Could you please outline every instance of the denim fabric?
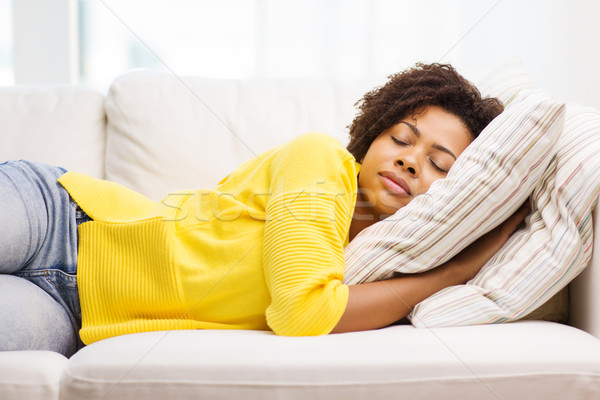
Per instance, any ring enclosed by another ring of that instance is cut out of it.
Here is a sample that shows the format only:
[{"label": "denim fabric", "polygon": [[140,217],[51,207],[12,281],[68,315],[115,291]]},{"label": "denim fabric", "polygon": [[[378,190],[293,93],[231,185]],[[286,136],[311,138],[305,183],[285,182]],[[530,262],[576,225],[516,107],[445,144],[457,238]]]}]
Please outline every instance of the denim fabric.
[{"label": "denim fabric", "polygon": [[0,165],[0,321],[0,350],[53,350],[69,357],[82,346],[78,333],[81,326],[81,314],[76,280],[78,235],[76,226],[90,219],[77,206],[57,180],[66,171],[62,168],[26,161],[8,161]]}]

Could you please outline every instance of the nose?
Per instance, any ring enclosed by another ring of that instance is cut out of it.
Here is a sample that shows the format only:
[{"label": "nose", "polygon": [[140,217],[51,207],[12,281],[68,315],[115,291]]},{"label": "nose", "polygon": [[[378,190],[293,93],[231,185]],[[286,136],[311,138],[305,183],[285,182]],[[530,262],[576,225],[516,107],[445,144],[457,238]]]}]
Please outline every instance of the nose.
[{"label": "nose", "polygon": [[409,173],[414,176],[418,176],[418,170],[416,161],[411,157],[407,155],[402,155],[404,156],[399,156],[396,160],[396,164],[398,165]]}]

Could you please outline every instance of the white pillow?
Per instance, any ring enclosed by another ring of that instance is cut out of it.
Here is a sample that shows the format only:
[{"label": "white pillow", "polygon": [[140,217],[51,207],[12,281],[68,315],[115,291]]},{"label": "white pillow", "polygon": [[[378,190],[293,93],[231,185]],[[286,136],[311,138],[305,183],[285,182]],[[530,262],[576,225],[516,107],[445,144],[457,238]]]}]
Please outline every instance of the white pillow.
[{"label": "white pillow", "polygon": [[515,211],[525,201],[539,181],[554,154],[553,146],[563,125],[564,105],[541,94],[526,97],[510,105],[482,131],[478,138],[460,155],[445,179],[434,182],[427,193],[418,196],[392,216],[362,231],[345,249],[346,265],[345,283],[353,284],[389,278],[396,272],[411,273],[424,271],[444,263],[482,235],[498,225]]},{"label": "white pillow", "polygon": [[[451,287],[437,293],[417,305],[409,317],[414,325],[420,327],[434,327],[514,321],[529,314],[561,290],[588,265],[592,254],[593,233],[592,212],[596,205],[600,188],[600,113],[594,110],[568,105],[563,131],[557,140],[557,152],[532,195],[532,213],[527,217],[525,228],[517,232],[506,244],[484,267],[476,277],[465,285]],[[486,92],[509,102],[532,91],[540,92],[526,72],[520,65],[512,63],[502,69],[496,76],[503,76],[503,80],[491,79],[482,86]]]}]

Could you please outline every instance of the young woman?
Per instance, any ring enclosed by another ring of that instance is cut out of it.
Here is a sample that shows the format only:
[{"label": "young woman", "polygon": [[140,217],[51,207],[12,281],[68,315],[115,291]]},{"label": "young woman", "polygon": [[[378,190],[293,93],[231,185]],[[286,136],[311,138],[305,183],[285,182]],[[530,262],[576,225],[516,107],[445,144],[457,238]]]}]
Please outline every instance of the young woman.
[{"label": "young woman", "polygon": [[442,267],[425,273],[349,287],[343,284],[345,245],[364,228],[388,216],[427,190],[433,181],[444,178],[457,157],[502,108],[497,100],[481,98],[478,90],[447,65],[421,65],[391,77],[386,85],[365,95],[360,106],[360,112],[350,128],[351,139],[347,150],[331,136],[315,133],[302,135],[245,163],[210,190],[168,194],[159,204],[119,185],[55,167],[24,161],[0,164],[0,220],[4,226],[0,241],[0,350],[49,349],[69,356],[82,346],[104,338],[142,331],[181,329],[270,329],[281,335],[315,335],[383,327],[404,317],[415,304],[442,288],[468,281],[508,238],[525,215],[523,209]]}]

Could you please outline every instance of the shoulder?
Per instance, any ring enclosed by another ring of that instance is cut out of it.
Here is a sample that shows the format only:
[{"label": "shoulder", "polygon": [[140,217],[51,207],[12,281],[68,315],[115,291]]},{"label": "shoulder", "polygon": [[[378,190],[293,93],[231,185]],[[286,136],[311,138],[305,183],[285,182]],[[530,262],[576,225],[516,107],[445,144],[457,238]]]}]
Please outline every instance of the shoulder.
[{"label": "shoulder", "polygon": [[319,132],[309,132],[300,135],[291,140],[280,147],[280,155],[289,158],[301,158],[307,161],[311,161],[319,163],[328,160],[335,160],[348,161],[354,158],[346,149],[338,139],[330,135]]},{"label": "shoulder", "polygon": [[300,147],[304,146],[317,148],[323,147],[344,149],[344,147],[339,140],[332,136],[328,134],[320,132],[307,132],[296,137],[287,143],[289,145]]},{"label": "shoulder", "polygon": [[269,171],[273,181],[284,179],[287,187],[325,187],[324,181],[333,188],[342,185],[350,191],[355,185],[357,170],[355,159],[337,139],[324,133],[310,132],[298,136],[277,148],[271,159]]}]

